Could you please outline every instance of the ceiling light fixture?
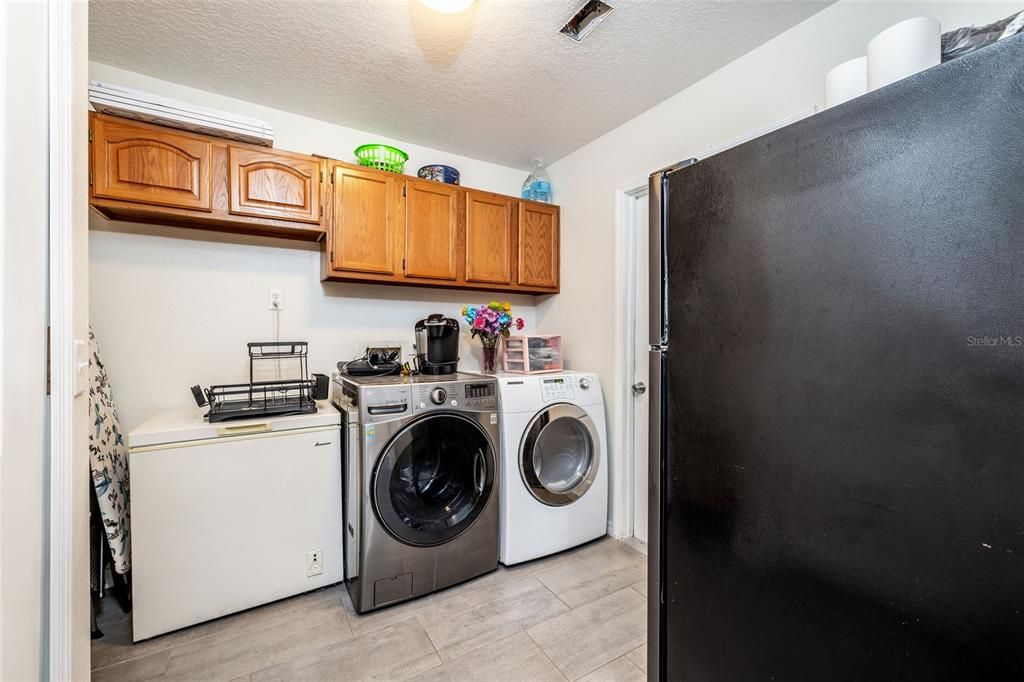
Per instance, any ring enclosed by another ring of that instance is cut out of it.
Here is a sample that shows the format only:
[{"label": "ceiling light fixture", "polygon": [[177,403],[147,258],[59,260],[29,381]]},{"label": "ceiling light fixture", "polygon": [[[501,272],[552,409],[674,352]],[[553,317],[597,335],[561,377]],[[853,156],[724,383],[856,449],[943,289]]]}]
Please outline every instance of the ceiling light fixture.
[{"label": "ceiling light fixture", "polygon": [[590,0],[558,31],[562,34],[577,42],[581,41],[601,23],[615,8],[600,0]]},{"label": "ceiling light fixture", "polygon": [[464,11],[470,7],[476,0],[421,0],[422,3],[431,9],[441,13],[452,14]]}]

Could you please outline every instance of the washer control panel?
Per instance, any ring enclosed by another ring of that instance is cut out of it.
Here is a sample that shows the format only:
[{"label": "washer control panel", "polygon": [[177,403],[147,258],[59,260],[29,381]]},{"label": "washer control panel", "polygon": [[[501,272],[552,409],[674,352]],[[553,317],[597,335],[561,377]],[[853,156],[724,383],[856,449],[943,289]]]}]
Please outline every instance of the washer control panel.
[{"label": "washer control panel", "polygon": [[420,412],[440,410],[463,409],[474,411],[497,410],[497,391],[495,382],[469,382],[447,383],[440,385],[425,383],[416,385],[414,389],[413,412]]},{"label": "washer control panel", "polygon": [[419,414],[438,411],[496,412],[498,408],[497,380],[483,376],[461,375],[456,380],[420,375],[412,377],[365,377],[355,378],[334,374],[331,400],[338,408],[352,413],[352,422],[357,419],[365,424],[383,423],[400,419],[406,419]]},{"label": "washer control panel", "polygon": [[552,377],[541,379],[541,388],[542,398],[545,402],[559,400],[571,400],[575,399],[574,380],[572,377]]},{"label": "washer control panel", "polygon": [[478,410],[492,410],[497,409],[497,390],[495,382],[482,382],[480,383],[470,383],[464,384],[464,391],[465,403],[468,408]]}]

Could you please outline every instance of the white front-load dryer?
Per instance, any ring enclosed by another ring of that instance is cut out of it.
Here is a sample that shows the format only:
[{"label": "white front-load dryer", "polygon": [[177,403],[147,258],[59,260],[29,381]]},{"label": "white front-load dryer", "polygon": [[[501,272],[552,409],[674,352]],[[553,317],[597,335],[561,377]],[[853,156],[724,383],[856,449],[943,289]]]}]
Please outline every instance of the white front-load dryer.
[{"label": "white front-load dryer", "polygon": [[545,375],[503,375],[499,377],[502,444],[501,450],[502,472],[500,479],[500,559],[503,564],[510,565],[555,553],[603,536],[607,530],[608,482],[607,441],[603,399],[598,377],[593,373],[565,372]]}]

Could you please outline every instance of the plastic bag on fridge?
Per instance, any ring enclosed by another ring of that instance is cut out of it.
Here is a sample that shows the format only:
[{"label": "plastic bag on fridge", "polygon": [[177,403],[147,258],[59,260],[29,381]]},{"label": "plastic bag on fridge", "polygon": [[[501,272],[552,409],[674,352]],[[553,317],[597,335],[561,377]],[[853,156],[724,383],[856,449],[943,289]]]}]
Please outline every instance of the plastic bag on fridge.
[{"label": "plastic bag on fridge", "polygon": [[1001,20],[985,26],[976,27],[972,26],[964,27],[942,34],[941,41],[941,61],[946,62],[965,55],[1003,39],[1024,31],[1024,10]]}]

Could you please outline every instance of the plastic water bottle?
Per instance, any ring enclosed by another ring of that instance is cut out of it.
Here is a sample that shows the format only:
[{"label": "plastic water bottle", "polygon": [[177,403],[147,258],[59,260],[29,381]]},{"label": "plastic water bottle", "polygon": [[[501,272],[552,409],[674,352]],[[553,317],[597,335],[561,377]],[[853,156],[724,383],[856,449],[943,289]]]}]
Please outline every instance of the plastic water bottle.
[{"label": "plastic water bottle", "polygon": [[549,177],[544,169],[543,163],[539,158],[533,161],[533,171],[527,178],[522,186],[521,197],[525,199],[544,202],[550,202],[551,198],[551,183]]}]

